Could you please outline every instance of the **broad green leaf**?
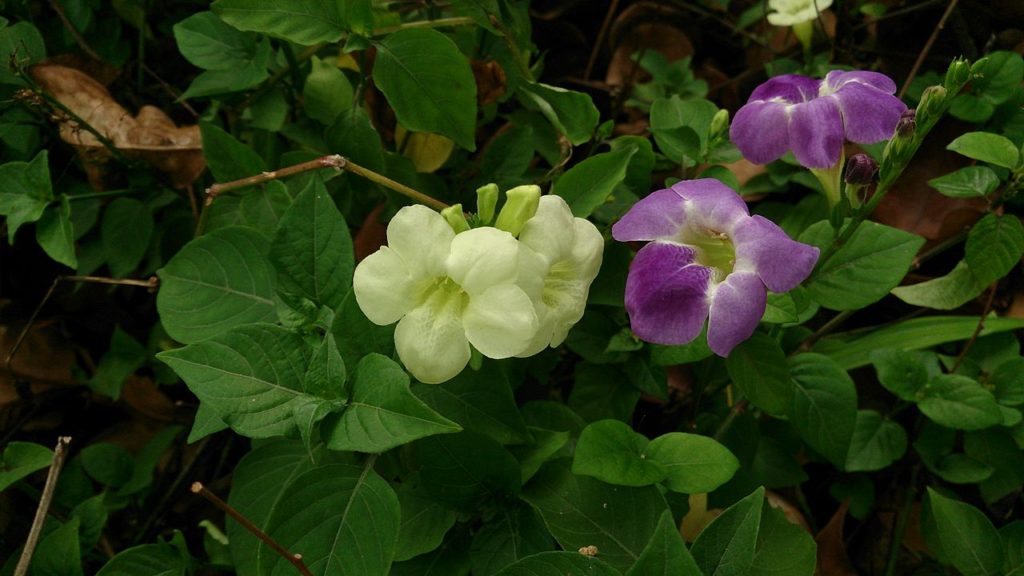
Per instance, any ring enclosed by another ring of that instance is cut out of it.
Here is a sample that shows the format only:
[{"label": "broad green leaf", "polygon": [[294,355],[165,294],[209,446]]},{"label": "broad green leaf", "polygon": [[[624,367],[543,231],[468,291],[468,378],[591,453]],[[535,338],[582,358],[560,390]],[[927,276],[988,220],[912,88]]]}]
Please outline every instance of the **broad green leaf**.
[{"label": "broad green leaf", "polygon": [[525,83],[519,86],[519,96],[525,105],[540,112],[560,134],[564,135],[575,147],[591,139],[599,119],[599,113],[590,97],[586,94],[540,83]]},{"label": "broad green leaf", "polygon": [[392,565],[389,576],[468,576],[470,572],[470,563],[468,549],[470,538],[469,530],[467,524],[460,524],[449,530],[440,546],[432,551]]},{"label": "broad green leaf", "polygon": [[589,477],[571,474],[568,460],[557,460],[545,464],[524,489],[522,497],[539,511],[547,527],[563,549],[575,551],[586,546],[597,546],[601,559],[619,570],[626,570],[637,561],[656,532],[659,520],[668,506],[657,488],[653,486],[634,488],[611,485]]},{"label": "broad green leaf", "polygon": [[674,94],[670,99],[661,98],[654,101],[651,106],[650,117],[651,130],[661,150],[673,161],[682,164],[685,157],[691,158],[691,163],[703,157],[711,121],[718,109],[712,102],[702,99],[691,99],[685,100]]},{"label": "broad green leaf", "polygon": [[385,168],[383,150],[380,135],[374,127],[365,111],[360,107],[354,107],[338,115],[334,122],[325,130],[324,138],[331,151],[349,158],[357,164],[378,172],[383,172]]},{"label": "broad green leaf", "polygon": [[764,502],[764,488],[759,488],[728,508],[717,517],[699,533],[691,548],[691,553],[701,571],[708,576],[736,576],[748,574],[753,564]]},{"label": "broad green leaf", "polygon": [[967,260],[962,260],[946,275],[913,285],[896,287],[890,292],[905,302],[912,305],[942,310],[951,310],[959,307],[978,296],[987,288],[989,283],[981,279]]},{"label": "broad green leaf", "polygon": [[797,355],[790,360],[790,368],[795,386],[792,406],[788,414],[791,422],[805,442],[839,468],[844,465],[855,429],[857,417],[857,390],[848,373],[828,357],[818,354],[806,353]]},{"label": "broad green leaf", "polygon": [[617,576],[621,573],[598,557],[589,557],[574,551],[550,551],[526,557],[498,572],[495,576]]},{"label": "broad green leaf", "polygon": [[763,510],[757,536],[757,549],[749,573],[765,576],[811,576],[816,573],[817,559],[817,545],[807,530],[789,521],[783,512],[773,507],[766,501],[763,505]]},{"label": "broad green leaf", "polygon": [[304,376],[304,388],[307,393],[322,398],[332,400],[340,398],[347,399],[348,395],[346,383],[347,375],[345,363],[338,350],[333,333],[328,332],[319,346],[314,353],[312,360]]},{"label": "broad green leaf", "polygon": [[95,547],[101,539],[108,517],[107,505],[105,501],[107,497],[105,491],[84,500],[72,509],[70,517],[78,520],[79,524],[78,536],[80,548],[88,551]]},{"label": "broad green leaf", "polygon": [[116,555],[96,573],[96,576],[138,576],[144,574],[148,576],[185,576],[188,567],[179,550],[170,544],[146,544],[126,549]]},{"label": "broad green leaf", "polygon": [[1021,576],[1024,572],[1024,521],[1020,520],[1016,520],[1000,528],[999,532],[1004,546],[1005,556],[1004,573],[1008,576]]},{"label": "broad green leaf", "polygon": [[33,576],[82,576],[81,553],[78,533],[79,529],[79,519],[75,517],[42,537],[33,555],[31,565],[31,572]]},{"label": "broad green leaf", "polygon": [[486,362],[479,371],[465,370],[453,379],[443,383],[434,385],[415,383],[412,388],[413,393],[433,409],[466,429],[487,434],[502,444],[514,444],[530,442],[531,436],[515,402],[509,382],[503,371],[494,362]]},{"label": "broad green leaf", "polygon": [[949,114],[954,117],[972,123],[981,124],[987,121],[993,115],[995,108],[991,101],[985,98],[969,93],[962,93],[955,96],[952,100],[949,110]]},{"label": "broad green leaf", "polygon": [[880,384],[901,399],[912,402],[917,400],[917,392],[927,384],[928,374],[922,358],[919,354],[894,348],[885,348],[875,350],[870,353],[870,360],[874,365]]},{"label": "broad green leaf", "polygon": [[[398,498],[388,483],[374,472],[371,459],[365,465],[331,464],[319,466],[297,477],[284,491],[268,521],[266,531],[286,549],[300,551],[306,564],[314,573],[377,576],[387,576],[394,554],[400,526],[400,510]],[[286,574],[295,569],[284,557],[269,558],[269,568],[264,574]]]},{"label": "broad green leaf", "polygon": [[850,472],[863,472],[881,470],[903,456],[907,447],[907,434],[898,423],[885,419],[878,412],[871,410],[860,410],[857,414],[856,423],[843,470]]},{"label": "broad green leaf", "polygon": [[5,216],[8,235],[8,243],[13,244],[17,230],[22,224],[34,222],[41,218],[47,205],[54,199],[49,173],[47,152],[44,148],[29,162],[16,161],[0,165],[0,182],[5,183],[0,189],[0,215]]},{"label": "broad green leaf", "polygon": [[208,207],[208,217],[205,229],[207,233],[229,226],[238,225],[253,228],[269,239],[273,237],[280,220],[291,204],[292,199],[286,186],[281,181],[270,181],[259,187],[252,187],[241,190],[236,194],[230,192],[220,195],[212,205]]},{"label": "broad green leaf", "polygon": [[554,541],[537,512],[526,504],[521,503],[511,510],[503,510],[483,525],[473,538],[469,551],[473,575],[488,576],[496,573],[503,568],[525,557],[552,550],[554,546]]},{"label": "broad green leaf", "polygon": [[106,207],[101,225],[101,236],[104,249],[104,254],[112,275],[116,277],[123,277],[128,275],[138,267],[146,253],[154,230],[154,220],[151,211],[143,202],[130,198],[117,198]]},{"label": "broad green leaf", "polygon": [[220,431],[228,429],[228,425],[223,420],[212,408],[204,404],[200,404],[195,414],[194,421],[187,440],[189,444],[194,443],[205,437]]},{"label": "broad green leaf", "polygon": [[569,441],[570,432],[566,430],[556,431],[532,427],[528,427],[529,431],[534,439],[533,443],[529,445],[510,446],[510,450],[520,463],[523,483],[527,482],[538,471],[542,464],[559,454]]},{"label": "broad green leaf", "polygon": [[[58,205],[47,206],[42,215],[36,224],[36,241],[51,258],[71,268],[77,268],[78,264],[75,248],[75,236],[71,216],[72,210],[68,195],[61,194]],[[141,248],[146,249],[146,243]]]},{"label": "broad green leaf", "polygon": [[306,188],[298,195],[282,218],[270,249],[269,257],[277,271],[278,290],[303,296],[318,305],[337,309],[351,288],[354,260],[352,240],[346,223],[320,178],[314,178]]},{"label": "broad green leaf", "polygon": [[651,189],[651,175],[654,170],[656,160],[652,145],[649,139],[641,136],[626,135],[617,137],[609,142],[612,150],[618,150],[636,148],[636,151],[631,158],[622,184],[635,194],[640,195],[646,195]]},{"label": "broad green leaf", "polygon": [[209,339],[180,348],[158,354],[157,358],[166,363],[182,378],[194,394],[238,433],[256,439],[298,432],[292,416],[294,404],[304,400],[303,377],[312,355],[308,347],[300,335],[277,326],[266,324],[251,324],[222,333]]},{"label": "broad green leaf", "polygon": [[985,132],[969,132],[958,137],[948,144],[946,148],[969,158],[1011,169],[1016,168],[1020,160],[1018,148],[1006,137],[996,134]]},{"label": "broad green leaf", "polygon": [[96,481],[106,486],[117,487],[125,485],[132,477],[134,468],[132,455],[121,446],[104,442],[91,444],[83,449],[80,455],[82,465],[86,473]]},{"label": "broad green leaf", "polygon": [[344,3],[333,0],[216,0],[211,6],[212,10],[226,22],[239,30],[258,32],[281,38],[303,45],[312,45],[324,42],[334,42],[340,39],[349,26],[344,17]]},{"label": "broad green leaf", "polygon": [[456,513],[445,508],[425,495],[417,482],[407,481],[398,486],[396,493],[399,501],[401,512],[400,530],[396,545],[394,558],[396,562],[406,560],[433,550],[441,545],[445,535],[455,523]]},{"label": "broad green leaf", "polygon": [[49,466],[53,457],[53,451],[43,446],[29,442],[13,441],[7,444],[0,456],[0,492],[19,480],[37,471]]},{"label": "broad green leaf", "polygon": [[989,520],[982,512],[968,504],[944,496],[929,487],[927,491],[928,503],[931,514],[927,521],[931,522],[943,555],[965,576],[994,576],[1003,574],[1002,570],[1004,558],[1000,536]]},{"label": "broad green leaf", "polygon": [[647,460],[659,464],[667,473],[665,484],[670,490],[690,494],[712,492],[733,477],[740,465],[739,460],[724,446],[712,438],[695,434],[675,432],[662,435],[650,442],[643,453]]},{"label": "broad green leaf", "polygon": [[929,181],[928,184],[944,195],[955,198],[963,198],[982,197],[992,192],[998,187],[1000,180],[994,171],[986,166],[968,166]]},{"label": "broad green leaf", "polygon": [[311,61],[312,69],[304,84],[303,93],[303,104],[306,115],[326,125],[330,125],[342,112],[353,106],[353,99],[354,95],[352,87],[345,75],[334,63],[334,59],[321,60],[314,56]]},{"label": "broad green leaf", "polygon": [[[183,100],[227,94],[247,90],[256,86],[268,78],[267,63],[270,57],[270,46],[268,42],[261,42],[255,59],[242,66],[220,70],[207,70],[196,76],[185,91],[179,98]],[[212,171],[213,167],[210,163],[210,155],[207,159]]]},{"label": "broad green leaf", "polygon": [[726,359],[726,367],[732,381],[749,401],[759,408],[773,415],[784,414],[790,406],[793,396],[793,385],[783,351],[775,340],[760,332],[755,332],[753,336],[738,345]]},{"label": "broad green leaf", "polygon": [[990,213],[975,224],[969,232],[965,249],[965,260],[970,266],[980,283],[989,283],[1006,275],[1021,259],[1024,254],[1024,227],[1016,215],[1002,215]]},{"label": "broad green leaf", "polygon": [[565,198],[575,216],[585,218],[604,203],[615,187],[624,180],[630,160],[637,151],[637,147],[630,147],[592,156],[574,166],[559,178],[552,187],[552,193]]},{"label": "broad green leaf", "polygon": [[[838,250],[825,262],[820,262],[806,287],[810,295],[823,306],[835,310],[853,310],[862,308],[882,298],[903,279],[924,239],[908,232],[873,222],[863,222],[845,245]],[[800,235],[800,241],[814,245],[825,251],[833,238],[832,226],[826,221],[821,221],[811,226]]]},{"label": "broad green leaf", "polygon": [[683,541],[678,528],[670,512],[666,511],[662,514],[655,532],[635,564],[626,572],[625,576],[702,576],[701,572]]},{"label": "broad green leaf", "polygon": [[[4,21],[4,26],[0,26],[0,57],[6,63],[14,59],[20,66],[27,67],[42,60],[47,56],[46,47],[43,37],[39,30],[29,21],[21,21],[8,26]],[[14,72],[9,69],[9,65],[0,66],[0,84],[12,84],[23,85],[24,81]]]},{"label": "broad green leaf", "polygon": [[[266,164],[253,148],[244,144],[231,135],[215,125],[204,122],[200,124],[203,146],[203,153],[212,174],[217,182],[224,182],[236,180],[259,174],[267,170]],[[239,193],[246,193],[245,189]]]},{"label": "broad green leaf", "polygon": [[125,332],[117,325],[112,335],[108,352],[102,357],[96,370],[89,382],[90,388],[115,400],[119,398],[124,381],[131,375],[146,361],[149,355],[145,347]]},{"label": "broad green leaf", "polygon": [[409,389],[409,376],[394,361],[377,354],[370,354],[363,358],[356,368],[351,397],[346,409],[337,417],[332,416],[324,422],[322,433],[330,449],[379,453],[426,436],[456,432],[461,429],[458,425],[438,414],[416,397]]},{"label": "broad green leaf", "polygon": [[472,431],[465,431],[455,434],[436,435],[417,441],[412,447],[413,458],[420,466],[420,478],[424,489],[435,500],[455,510],[477,512],[480,506],[489,503],[509,502],[519,494],[521,482],[518,462],[506,449],[489,437]]},{"label": "broad green leaf", "polygon": [[393,108],[399,123],[409,130],[435,133],[450,137],[467,150],[475,150],[476,100],[476,84],[467,59],[450,39],[438,31],[430,29],[404,29],[390,35],[377,44],[378,51],[374,67],[374,81]]},{"label": "broad green leaf", "polygon": [[974,484],[982,482],[991,477],[994,472],[994,468],[964,454],[955,453],[946,455],[930,466],[925,459],[927,467],[945,481],[956,484]]},{"label": "broad green leaf", "polygon": [[994,396],[973,379],[961,375],[940,374],[932,376],[925,387],[921,390],[917,407],[931,420],[943,426],[961,430],[979,430],[1002,423],[1002,415]]},{"label": "broad green leaf", "polygon": [[387,356],[393,355],[394,349],[394,325],[379,326],[369,321],[358,305],[351,290],[337,312],[331,328],[338,349],[347,366],[355,366],[366,354],[377,353]]},{"label": "broad green leaf", "polygon": [[197,13],[174,25],[173,32],[180,54],[195,66],[207,70],[223,70],[245,66],[249,62],[253,60],[257,50],[257,42],[252,34],[241,32],[226,23],[211,12],[206,11]]},{"label": "broad green leaf", "polygon": [[172,338],[185,343],[195,343],[222,333],[236,326],[257,322],[271,321],[276,318],[274,299],[274,271],[266,255],[269,245],[266,239],[256,231],[240,227],[228,227],[214,231],[187,244],[157,273],[161,281],[157,299],[157,307],[163,327]]},{"label": "broad green leaf", "polygon": [[572,466],[573,474],[590,476],[611,484],[626,486],[643,486],[657,483],[666,477],[667,470],[659,463],[647,458],[644,452],[649,442],[647,438],[633,431],[629,425],[617,420],[602,420],[591,424],[584,429],[578,440]]},{"label": "broad green leaf", "polygon": [[1000,363],[990,375],[988,384],[993,387],[993,393],[1000,404],[1007,406],[1018,406],[1024,403],[1024,358],[1018,356]]},{"label": "broad green leaf", "polygon": [[986,503],[991,505],[1018,491],[1024,482],[1024,455],[1015,438],[1004,427],[995,427],[984,430],[964,433],[964,451],[966,455],[992,468],[992,474],[978,485],[982,497]]}]

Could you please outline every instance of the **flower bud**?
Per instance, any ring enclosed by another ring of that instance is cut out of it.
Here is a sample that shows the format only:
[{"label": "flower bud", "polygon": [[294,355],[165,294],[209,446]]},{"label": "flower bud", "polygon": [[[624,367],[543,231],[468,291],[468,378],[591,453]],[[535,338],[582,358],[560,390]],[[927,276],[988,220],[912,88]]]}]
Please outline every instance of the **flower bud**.
[{"label": "flower bud", "polygon": [[947,94],[947,90],[942,86],[934,85],[936,86],[930,86],[924,90],[916,114],[916,122],[923,126],[930,126],[937,122],[943,111]]},{"label": "flower bud", "polygon": [[729,129],[729,112],[725,109],[720,109],[715,114],[710,122],[709,135],[709,141],[713,142],[717,139],[722,138],[727,138]]},{"label": "flower bud", "polygon": [[870,184],[873,180],[878,170],[878,163],[867,154],[860,153],[852,156],[847,160],[844,175],[844,181],[848,184],[859,186],[864,186]]},{"label": "flower bud", "polygon": [[533,185],[522,185],[506,191],[506,201],[495,222],[494,227],[509,232],[514,236],[518,235],[527,221],[534,216],[537,210],[541,193],[539,186]]},{"label": "flower bud", "polygon": [[486,225],[490,224],[494,217],[499,191],[497,184],[491,183],[477,189],[477,216],[481,224]]},{"label": "flower bud", "polygon": [[457,234],[469,230],[470,227],[463,212],[461,204],[456,204],[446,208],[441,211],[442,216],[456,233]]},{"label": "flower bud", "polygon": [[962,59],[956,59],[950,65],[947,71],[944,82],[944,86],[949,93],[953,94],[957,94],[970,79],[971,75],[971,67],[967,61]]},{"label": "flower bud", "polygon": [[911,138],[916,130],[916,109],[908,109],[902,113],[895,129],[895,136],[903,138]]}]

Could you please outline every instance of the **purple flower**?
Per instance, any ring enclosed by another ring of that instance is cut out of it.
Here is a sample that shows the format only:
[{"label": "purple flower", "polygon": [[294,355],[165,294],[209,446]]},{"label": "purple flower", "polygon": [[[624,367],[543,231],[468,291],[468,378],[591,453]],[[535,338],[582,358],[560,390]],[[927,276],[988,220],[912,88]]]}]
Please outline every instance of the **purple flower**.
[{"label": "purple flower", "polygon": [[791,150],[800,164],[809,168],[829,168],[839,163],[844,140],[865,144],[889,139],[906,107],[894,94],[896,90],[894,82],[883,74],[866,71],[831,71],[822,81],[793,73],[772,78],[755,89],[747,103],[736,113],[730,131],[731,139],[749,161],[761,164],[771,162]]},{"label": "purple flower", "polygon": [[672,188],[657,191],[636,203],[612,228],[613,237],[620,241],[650,241],[636,253],[626,282],[625,303],[634,333],[642,339],[654,343],[674,345],[689,343],[701,333],[705,320],[709,318],[707,336],[710,349],[723,357],[753,333],[766,308],[766,288],[776,292],[785,292],[795,287],[809,275],[818,258],[818,248],[793,241],[774,223],[760,216],[750,216],[746,204],[733,190],[713,178],[678,182]]}]

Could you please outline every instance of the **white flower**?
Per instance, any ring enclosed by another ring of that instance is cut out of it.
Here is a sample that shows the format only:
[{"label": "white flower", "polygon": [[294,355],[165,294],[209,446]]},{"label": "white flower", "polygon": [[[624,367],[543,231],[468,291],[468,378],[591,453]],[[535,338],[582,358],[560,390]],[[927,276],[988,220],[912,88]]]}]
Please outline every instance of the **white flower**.
[{"label": "white flower", "polygon": [[775,26],[791,26],[817,19],[819,13],[832,6],[833,0],[768,0],[769,9],[773,12],[768,13],[767,20]]},{"label": "white flower", "polygon": [[590,285],[596,276],[602,261],[604,242],[600,233],[592,223],[582,218],[574,217],[568,205],[561,197],[548,195],[541,198],[535,215],[526,222],[519,235],[519,240],[523,246],[520,251],[521,266],[519,283],[534,302],[540,325],[536,334],[529,346],[517,355],[521,357],[531,356],[550,346],[558,346],[565,338],[570,328],[583,316]]},{"label": "white flower", "polygon": [[424,206],[409,206],[401,209],[390,222],[387,231],[388,245],[363,260],[356,268],[353,283],[357,303],[371,321],[382,326],[396,322],[395,343],[399,357],[413,376],[424,383],[440,383],[456,376],[467,364],[471,355],[470,344],[489,358],[507,358],[520,353],[531,343],[539,325],[531,298],[516,284],[520,244],[507,232],[488,227],[473,229],[456,235],[442,216]]}]

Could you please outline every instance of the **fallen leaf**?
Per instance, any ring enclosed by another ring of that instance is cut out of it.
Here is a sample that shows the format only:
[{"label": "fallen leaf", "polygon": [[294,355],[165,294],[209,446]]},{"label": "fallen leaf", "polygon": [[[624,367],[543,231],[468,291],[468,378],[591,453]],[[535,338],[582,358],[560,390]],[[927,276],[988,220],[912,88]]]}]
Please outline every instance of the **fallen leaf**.
[{"label": "fallen leaf", "polygon": [[843,527],[850,501],[844,501],[832,516],[828,523],[815,537],[818,548],[816,574],[823,576],[856,576],[857,572],[853,568],[846,552],[843,533]]},{"label": "fallen leaf", "polygon": [[477,87],[477,99],[480,106],[497,102],[505,95],[507,87],[507,78],[504,70],[496,60],[483,61],[472,58],[470,64]]},{"label": "fallen leaf", "polygon": [[632,57],[635,53],[650,50],[660,52],[668,62],[673,62],[694,54],[694,46],[686,34],[672,22],[683,17],[675,8],[651,2],[639,2],[622,11],[616,19],[609,35],[614,50],[608,68],[605,80],[609,86],[620,86],[645,82],[651,77],[639,67]]}]

